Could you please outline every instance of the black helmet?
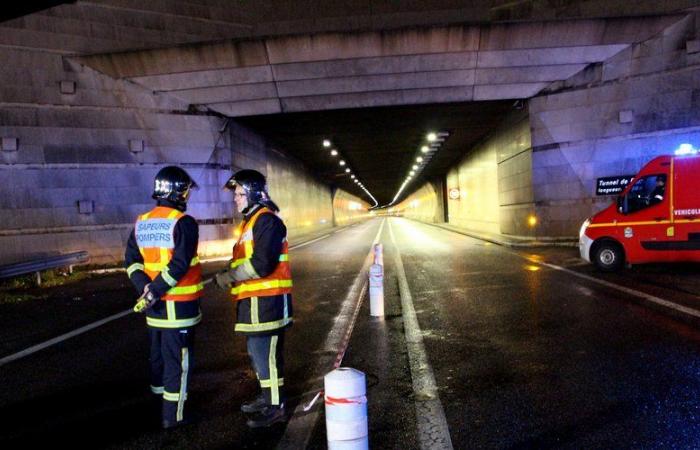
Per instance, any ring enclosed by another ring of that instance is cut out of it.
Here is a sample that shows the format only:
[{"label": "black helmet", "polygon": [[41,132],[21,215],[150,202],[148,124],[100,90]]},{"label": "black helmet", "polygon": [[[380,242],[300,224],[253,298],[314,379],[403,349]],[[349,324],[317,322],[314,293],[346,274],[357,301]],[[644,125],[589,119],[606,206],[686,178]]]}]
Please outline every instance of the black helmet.
[{"label": "black helmet", "polygon": [[161,169],[157,174],[154,180],[154,188],[152,198],[159,200],[167,200],[176,204],[184,208],[189,197],[190,191],[199,187],[196,183],[185,170],[175,166],[168,166]]},{"label": "black helmet", "polygon": [[225,183],[224,188],[234,191],[236,186],[240,186],[246,194],[249,206],[259,203],[276,211],[280,210],[270,199],[267,189],[266,177],[261,173],[255,170],[245,169],[237,172]]}]

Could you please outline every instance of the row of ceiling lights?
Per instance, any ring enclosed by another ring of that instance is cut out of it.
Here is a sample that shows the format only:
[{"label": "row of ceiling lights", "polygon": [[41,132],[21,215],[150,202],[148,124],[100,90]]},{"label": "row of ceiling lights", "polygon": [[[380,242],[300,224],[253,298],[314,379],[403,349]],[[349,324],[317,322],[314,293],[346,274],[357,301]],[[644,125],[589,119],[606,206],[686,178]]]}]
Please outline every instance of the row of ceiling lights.
[{"label": "row of ceiling lights", "polygon": [[420,151],[406,178],[400,187],[392,201],[388,206],[393,205],[398,199],[405,188],[411,181],[414,177],[422,171],[433,156],[445,141],[449,135],[449,132],[445,131],[441,131],[439,132],[429,132],[426,136],[426,142],[420,147]]},{"label": "row of ceiling lights", "polygon": [[337,149],[331,148],[333,143],[328,139],[323,139],[323,147],[330,150],[330,156],[339,158],[339,165],[344,168],[345,173],[350,176],[351,180],[363,190],[371,199],[374,203],[373,207],[378,206],[378,202],[374,197],[359,180],[349,167],[347,167],[347,164],[344,159],[342,159]]}]

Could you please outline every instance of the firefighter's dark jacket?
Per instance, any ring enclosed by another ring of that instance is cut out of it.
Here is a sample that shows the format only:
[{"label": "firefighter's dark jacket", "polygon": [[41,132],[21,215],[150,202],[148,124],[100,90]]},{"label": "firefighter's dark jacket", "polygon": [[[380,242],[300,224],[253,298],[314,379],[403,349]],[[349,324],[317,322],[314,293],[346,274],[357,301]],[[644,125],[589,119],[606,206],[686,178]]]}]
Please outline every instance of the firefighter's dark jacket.
[{"label": "firefighter's dark jacket", "polygon": [[[255,298],[257,307],[251,310],[251,298],[246,298],[237,302],[237,318],[236,331],[248,334],[262,334],[273,333],[278,329],[291,325],[292,307],[291,294]],[[273,273],[279,263],[279,260],[287,230],[282,220],[277,215],[267,213],[259,216],[253,228],[254,249],[251,258],[251,264],[257,274],[257,278],[263,278]],[[244,211],[244,220],[249,220],[264,206],[256,204]],[[235,280],[236,269],[230,269],[223,274],[228,277],[228,282],[232,284]],[[268,329],[262,330],[251,324],[256,322],[262,325],[269,324]],[[252,319],[251,314],[257,310],[258,317]],[[279,326],[273,325],[278,322]]]},{"label": "firefighter's dark jacket", "polygon": [[[184,215],[176,224],[174,231],[174,243],[173,256],[167,267],[170,275],[174,280],[179,281],[189,269],[191,260],[196,255],[198,243],[198,225],[192,216]],[[159,274],[152,282],[143,270],[136,270],[131,274],[130,279],[134,285],[139,295],[143,292],[145,285],[150,283],[150,290],[160,298],[171,288]],[[125,255],[125,267],[127,268],[135,263],[144,263],[143,258],[136,243],[135,234],[132,229],[127,245]],[[173,208],[183,212],[182,208],[171,202],[164,200],[158,200],[158,206]]]}]

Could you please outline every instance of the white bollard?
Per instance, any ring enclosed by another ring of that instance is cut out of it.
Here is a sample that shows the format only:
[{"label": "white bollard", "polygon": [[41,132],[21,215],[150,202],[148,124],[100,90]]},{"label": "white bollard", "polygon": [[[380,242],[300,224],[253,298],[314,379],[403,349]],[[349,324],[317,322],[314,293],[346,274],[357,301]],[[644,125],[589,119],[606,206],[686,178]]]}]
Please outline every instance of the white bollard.
[{"label": "white bollard", "polygon": [[377,263],[370,266],[369,273],[369,284],[370,306],[370,315],[374,317],[384,317],[384,301],[383,278],[383,267]]},{"label": "white bollard", "polygon": [[381,243],[377,243],[374,247],[374,264],[377,264],[383,266],[383,246]]},{"label": "white bollard", "polygon": [[366,388],[365,373],[351,368],[339,368],[328,373],[324,378],[324,394],[326,418],[327,440],[329,450],[343,449],[362,450],[368,449],[367,401],[366,396]]}]

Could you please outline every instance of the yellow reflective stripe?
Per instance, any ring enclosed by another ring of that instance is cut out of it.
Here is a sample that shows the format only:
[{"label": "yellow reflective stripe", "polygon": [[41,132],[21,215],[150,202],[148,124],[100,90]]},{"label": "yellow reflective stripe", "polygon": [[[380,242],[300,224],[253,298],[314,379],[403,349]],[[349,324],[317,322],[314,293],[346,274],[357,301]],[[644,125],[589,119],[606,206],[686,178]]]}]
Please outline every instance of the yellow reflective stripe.
[{"label": "yellow reflective stripe", "polygon": [[165,301],[166,307],[166,316],[168,321],[172,321],[177,320],[176,310],[175,306],[175,302],[171,301]]},{"label": "yellow reflective stripe", "polygon": [[160,386],[157,387],[152,385],[150,387],[152,393],[155,394],[160,395],[164,393],[164,387]]},{"label": "yellow reflective stripe", "polygon": [[147,317],[147,325],[157,328],[165,328],[169,329],[176,328],[182,328],[192,326],[197,324],[201,321],[202,317],[201,313],[195,317],[186,319],[172,320],[158,319],[150,317]]},{"label": "yellow reflective stripe", "polygon": [[161,272],[160,274],[163,279],[168,285],[172,287],[176,285],[177,284],[177,280],[176,280],[170,275],[168,267],[165,267]]},{"label": "yellow reflective stripe", "polygon": [[273,336],[271,340],[268,362],[269,365],[271,397],[271,405],[279,405],[279,388],[278,373],[276,365],[276,348],[278,336]]},{"label": "yellow reflective stripe", "polygon": [[[181,397],[180,393],[173,393],[165,391],[163,393],[163,398],[168,401],[172,401],[176,402],[183,398],[183,401],[187,399],[187,395],[185,392],[185,395]],[[182,419],[177,419],[180,420]]]},{"label": "yellow reflective stripe", "polygon": [[158,261],[162,264],[167,264],[170,260],[170,256],[167,248],[161,247],[159,249],[160,257],[160,261]]},{"label": "yellow reflective stripe", "polygon": [[[259,380],[261,388],[267,388],[271,387],[271,380]],[[284,386],[284,378],[279,378],[278,381],[277,385],[280,386]]]},{"label": "yellow reflective stripe", "polygon": [[634,226],[643,225],[654,225],[671,223],[671,220],[662,220],[660,221],[650,221],[628,222],[606,223],[601,223],[591,224],[587,227],[592,228],[612,226],[627,226],[636,225]]},{"label": "yellow reflective stripe", "polygon": [[176,286],[167,291],[167,295],[179,295],[192,294],[203,290],[204,288],[203,283],[198,284],[189,286]]},{"label": "yellow reflective stripe", "polygon": [[143,271],[145,268],[143,264],[141,263],[132,263],[127,269],[127,273],[128,277],[132,277],[130,276],[135,272],[139,270]]},{"label": "yellow reflective stripe", "polygon": [[248,259],[246,258],[240,258],[242,259],[238,259],[231,262],[230,267],[231,268],[235,268],[245,263]]},{"label": "yellow reflective stripe", "polygon": [[235,331],[248,332],[253,332],[268,331],[277,329],[285,326],[292,322],[292,318],[288,317],[276,321],[260,323],[258,324],[251,324],[237,323],[235,326]]},{"label": "yellow reflective stripe", "polygon": [[237,295],[241,293],[262,290],[292,287],[292,280],[272,280],[268,281],[255,283],[246,283],[236,286],[231,289],[231,294]]},{"label": "yellow reflective stripe", "polygon": [[280,254],[279,261],[281,262],[285,262],[289,260],[288,258],[288,254]]},{"label": "yellow reflective stripe", "polygon": [[189,357],[188,348],[186,347],[182,349],[182,359],[181,363],[182,373],[180,383],[180,389],[179,398],[176,416],[176,421],[182,421],[184,413],[184,403],[187,397],[187,388],[189,365]]},{"label": "yellow reflective stripe", "polygon": [[[168,263],[162,262],[158,262],[156,263],[145,263],[145,269],[149,270],[150,271],[155,271],[160,272],[164,270],[167,266]],[[190,266],[194,266],[198,264],[200,264],[200,260],[197,255],[196,257],[195,257],[191,260],[190,265]]]},{"label": "yellow reflective stripe", "polygon": [[254,324],[259,324],[259,306],[258,297],[251,297],[250,300],[251,304],[250,313],[251,323]]},{"label": "yellow reflective stripe", "polygon": [[161,272],[167,265],[167,263],[152,263],[146,262],[145,265],[145,269],[150,271]]},{"label": "yellow reflective stripe", "polygon": [[248,240],[244,242],[245,255],[247,259],[251,258],[253,253],[253,242],[252,240]]},{"label": "yellow reflective stripe", "polygon": [[140,216],[140,220],[147,220],[152,212],[151,210],[150,212],[148,212]]},{"label": "yellow reflective stripe", "polygon": [[177,217],[182,214],[181,212],[175,209],[173,209],[167,216],[168,219],[173,219]]}]

